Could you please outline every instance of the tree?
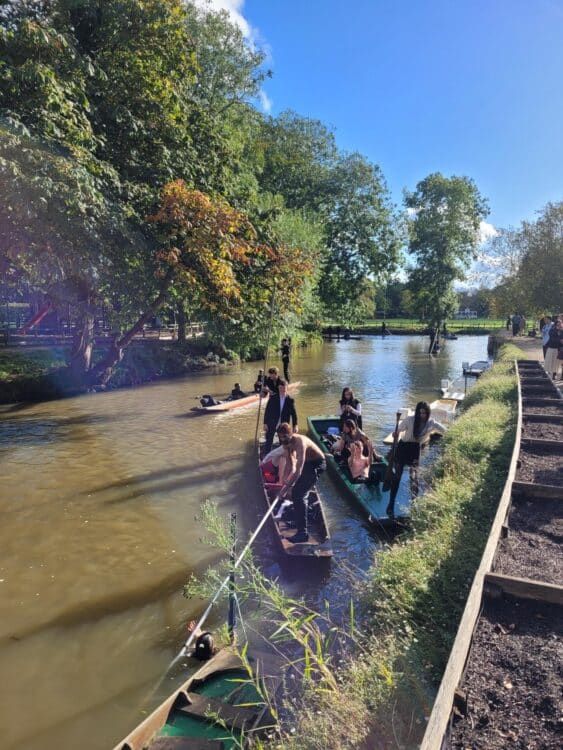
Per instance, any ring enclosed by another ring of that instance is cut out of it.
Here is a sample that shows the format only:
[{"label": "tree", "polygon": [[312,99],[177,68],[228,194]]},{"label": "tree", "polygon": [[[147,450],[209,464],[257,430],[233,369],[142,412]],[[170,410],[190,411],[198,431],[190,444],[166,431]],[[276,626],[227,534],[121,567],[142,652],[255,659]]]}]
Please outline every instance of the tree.
[{"label": "tree", "polygon": [[324,217],[327,249],[320,286],[322,301],[333,316],[338,316],[338,311],[356,299],[364,279],[381,280],[396,268],[399,259],[400,237],[385,183],[380,169],[358,153],[340,155],[330,173],[328,198],[322,213]]},{"label": "tree", "polygon": [[467,177],[445,177],[439,173],[433,173],[417,184],[414,192],[405,194],[405,205],[411,212],[409,223],[409,251],[417,264],[409,270],[409,287],[415,295],[418,312],[425,310],[427,315],[434,324],[438,324],[452,314],[456,307],[457,301],[452,284],[457,280],[463,280],[465,272],[478,247],[480,222],[486,217],[488,210],[487,202],[480,194],[473,180]]},{"label": "tree", "polygon": [[519,228],[501,229],[498,236],[492,241],[490,248],[492,255],[504,271],[499,282],[490,293],[497,312],[507,314],[517,311],[533,313],[556,312],[560,311],[563,295],[563,202],[547,204],[539,213],[538,219],[534,222],[523,221]]}]

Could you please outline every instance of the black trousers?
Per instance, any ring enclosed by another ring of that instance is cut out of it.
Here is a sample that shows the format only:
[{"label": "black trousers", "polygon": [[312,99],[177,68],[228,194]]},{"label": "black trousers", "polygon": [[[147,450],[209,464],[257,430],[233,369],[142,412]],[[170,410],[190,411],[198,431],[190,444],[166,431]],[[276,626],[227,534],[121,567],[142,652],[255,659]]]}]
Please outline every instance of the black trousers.
[{"label": "black trousers", "polygon": [[283,364],[284,378],[289,385],[290,382],[290,372],[289,365],[290,367],[290,362],[289,358],[283,358],[282,361]]},{"label": "black trousers", "polygon": [[306,461],[303,467],[302,473],[294,486],[292,492],[292,499],[294,506],[295,521],[298,531],[302,531],[307,532],[308,502],[308,494],[317,480],[319,475],[326,469],[326,462],[322,458],[312,461]]}]

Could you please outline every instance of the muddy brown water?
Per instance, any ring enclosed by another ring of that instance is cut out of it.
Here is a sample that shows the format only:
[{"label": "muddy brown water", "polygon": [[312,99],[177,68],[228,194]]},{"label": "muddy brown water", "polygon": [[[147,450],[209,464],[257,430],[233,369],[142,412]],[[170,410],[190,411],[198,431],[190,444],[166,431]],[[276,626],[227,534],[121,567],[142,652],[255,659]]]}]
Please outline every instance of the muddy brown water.
[{"label": "muddy brown water", "polygon": [[[220,374],[209,374],[137,388],[21,407],[2,408],[0,421],[0,749],[5,750],[109,749],[134,727],[186,674],[160,680],[184,640],[186,621],[201,614],[205,603],[182,598],[182,586],[192,572],[199,573],[218,560],[218,553],[204,543],[196,516],[204,499],[217,500],[221,513],[238,512],[241,537],[246,535],[260,517],[253,447],[257,410],[255,406],[217,415],[187,416],[201,393],[226,394],[237,380],[246,388],[253,382],[258,366],[252,363]],[[293,362],[294,377],[304,382],[296,397],[301,429],[305,431],[307,414],[334,414],[343,385],[351,386],[363,403],[365,428],[379,443],[393,426],[396,408],[437,398],[441,378],[459,377],[462,362],[485,358],[486,337],[464,337],[448,342],[438,358],[428,357],[426,337],[393,337],[334,342],[298,352]],[[312,578],[282,569],[267,532],[257,547],[266,573],[279,577],[288,593],[307,596],[314,605],[328,599],[332,606],[347,608],[351,579],[367,569],[380,540],[359,512],[341,498],[327,476],[321,478],[336,554],[328,573]],[[216,612],[210,625],[223,621],[225,612]],[[406,471],[402,491],[408,491]]]}]

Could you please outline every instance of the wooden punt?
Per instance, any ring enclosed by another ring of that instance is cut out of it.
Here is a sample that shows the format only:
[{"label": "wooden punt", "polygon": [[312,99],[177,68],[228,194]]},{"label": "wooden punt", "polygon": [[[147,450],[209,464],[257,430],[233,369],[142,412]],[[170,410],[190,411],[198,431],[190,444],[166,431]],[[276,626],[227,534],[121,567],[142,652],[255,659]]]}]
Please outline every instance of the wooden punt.
[{"label": "wooden punt", "polygon": [[[241,659],[231,648],[225,648],[216,654],[125,738],[115,746],[114,750],[231,750],[246,746],[249,738],[256,737],[273,727],[276,723]],[[268,679],[264,674],[259,661],[250,659],[252,672]]]},{"label": "wooden punt", "polygon": [[[367,515],[370,520],[385,525],[395,524],[397,519],[408,515],[408,503],[398,502],[395,507],[395,519],[387,515],[388,496],[382,493],[380,482],[357,483],[353,482],[348,470],[340,465],[330,451],[330,445],[327,439],[329,428],[338,428],[340,420],[338,416],[313,416],[308,418],[308,426],[311,437],[321,449],[325,452],[328,470],[344,494]],[[375,465],[379,471],[382,480],[387,463],[384,461]]]},{"label": "wooden punt", "polygon": [[[298,530],[288,521],[271,516],[273,532],[278,546],[285,560],[294,560],[306,558],[310,560],[329,560],[333,554],[330,533],[321,495],[316,485],[309,493],[308,501],[309,509],[308,527],[309,541],[301,543],[292,543],[291,540]],[[260,463],[263,453],[263,444],[259,444],[258,449],[258,467],[266,510],[277,501],[281,485],[266,482]]]},{"label": "wooden punt", "polygon": [[[190,411],[201,413],[214,413],[226,411],[247,406],[253,404],[258,403],[260,399],[260,394],[255,393],[245,397],[230,401],[224,401],[218,404],[209,407],[197,406],[193,407]],[[295,390],[302,384],[301,381],[297,381],[288,385],[288,392],[291,393]],[[268,397],[262,397],[262,403],[266,402]]]},{"label": "wooden punt", "polygon": [[[432,417],[438,421],[448,425],[455,417],[456,409],[458,401],[452,398],[438,399],[429,404],[432,413]],[[401,412],[401,419],[414,415],[414,409],[410,408],[404,408],[400,410]],[[393,433],[389,433],[383,440],[384,445],[393,445]],[[432,431],[428,436],[428,440],[440,434]]]}]

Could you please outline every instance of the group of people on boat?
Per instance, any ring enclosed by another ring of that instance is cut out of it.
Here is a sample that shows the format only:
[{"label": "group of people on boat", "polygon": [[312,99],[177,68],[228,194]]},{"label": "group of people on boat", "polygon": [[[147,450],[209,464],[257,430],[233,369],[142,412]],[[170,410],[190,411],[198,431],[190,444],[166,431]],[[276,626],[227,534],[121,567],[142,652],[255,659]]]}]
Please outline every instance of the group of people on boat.
[{"label": "group of people on boat", "polygon": [[[266,482],[280,485],[280,500],[285,499],[292,507],[297,533],[292,542],[307,541],[307,497],[319,474],[325,467],[324,453],[312,440],[299,434],[295,400],[287,394],[287,385],[283,379],[279,379],[278,392],[271,396],[265,409],[263,429],[265,434],[264,455],[262,469]],[[338,429],[334,428],[335,434],[326,436],[331,452],[343,470],[347,471],[353,483],[381,482],[385,468],[384,458],[375,449],[372,442],[362,429],[362,406],[350,387],[344,387],[339,404],[340,418]],[[389,485],[390,495],[387,514],[394,517],[395,502],[403,472],[406,466],[417,468],[421,445],[426,442],[431,434],[444,434],[446,427],[431,417],[431,410],[429,404],[422,401],[417,404],[414,414],[399,421],[393,434],[395,442],[390,459],[393,465],[392,480]],[[280,445],[272,450],[273,440],[277,434]]]},{"label": "group of people on boat", "polygon": [[[199,398],[200,405],[205,408],[218,405],[222,403],[241,399],[254,394],[260,394],[267,396],[277,393],[281,379],[279,375],[279,371],[277,367],[269,367],[268,374],[265,378],[263,369],[259,369],[258,374],[253,386],[251,393],[247,393],[242,390],[240,383],[236,383],[230,394],[224,401],[218,400],[208,393]],[[284,374],[284,380],[286,384],[290,383],[291,339],[291,337],[282,338],[280,350]]]}]

